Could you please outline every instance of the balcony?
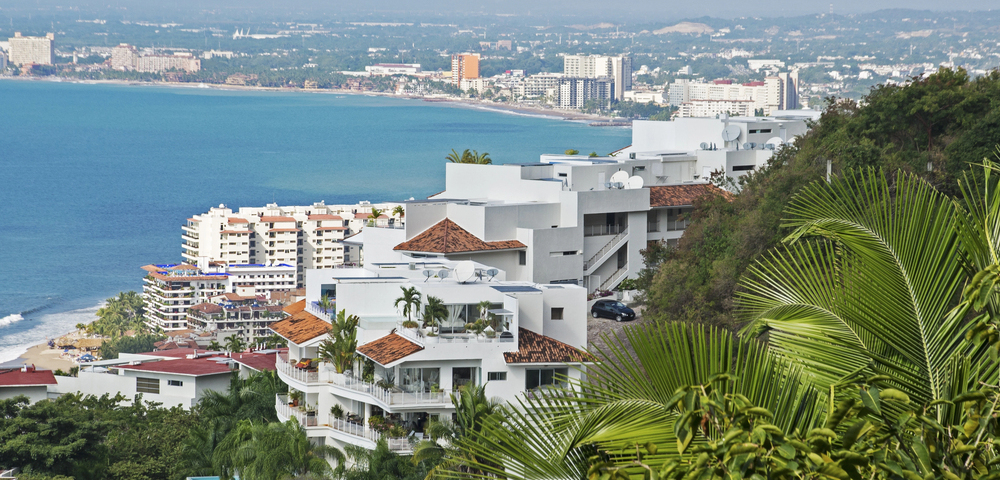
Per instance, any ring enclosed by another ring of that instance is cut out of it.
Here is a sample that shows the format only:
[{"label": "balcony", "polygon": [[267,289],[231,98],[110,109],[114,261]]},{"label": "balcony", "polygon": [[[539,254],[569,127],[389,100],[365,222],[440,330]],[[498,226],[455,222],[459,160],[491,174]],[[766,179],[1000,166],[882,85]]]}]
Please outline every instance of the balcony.
[{"label": "balcony", "polygon": [[287,395],[276,395],[276,402],[275,407],[277,416],[281,419],[286,419],[295,418],[302,427],[315,427],[319,425],[314,411],[311,416],[306,412],[301,411],[296,407],[289,406]]},{"label": "balcony", "polygon": [[301,383],[312,384],[316,384],[320,383],[319,378],[319,373],[297,368],[289,363],[287,356],[287,354],[278,354],[276,362],[276,367],[278,372],[283,375]]},{"label": "balcony", "polygon": [[677,220],[669,221],[665,222],[666,226],[666,231],[681,231],[686,230],[690,223],[690,220],[686,219],[682,220]]},{"label": "balcony", "polygon": [[659,232],[660,226],[659,222],[647,222],[647,232]]},{"label": "balcony", "polygon": [[410,440],[405,437],[387,437],[365,425],[363,425],[336,418],[330,415],[327,426],[331,429],[359,440],[367,440],[372,447],[380,440],[385,439],[390,450],[399,454],[407,454],[412,453],[412,446]]},{"label": "balcony", "polygon": [[627,230],[627,225],[587,225],[583,227],[584,229],[584,237],[610,235],[616,235],[626,230]]}]

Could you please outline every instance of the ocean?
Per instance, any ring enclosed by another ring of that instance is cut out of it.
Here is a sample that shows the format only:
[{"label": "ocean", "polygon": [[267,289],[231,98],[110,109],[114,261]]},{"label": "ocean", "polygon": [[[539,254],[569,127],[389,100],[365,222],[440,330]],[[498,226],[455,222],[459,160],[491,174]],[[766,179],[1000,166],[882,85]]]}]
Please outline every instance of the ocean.
[{"label": "ocean", "polygon": [[142,265],[181,261],[181,226],[187,218],[221,204],[234,208],[277,202],[283,205],[308,204],[322,200],[329,204],[407,200],[443,190],[445,157],[452,149],[488,152],[495,163],[537,161],[541,153],[560,153],[568,149],[605,154],[630,144],[630,128],[591,128],[584,123],[405,99],[331,93],[234,91],[204,88],[0,80],[0,330],[0,363],[15,359],[31,346],[71,331],[77,323],[92,321],[101,301],[124,290],[141,290]]}]

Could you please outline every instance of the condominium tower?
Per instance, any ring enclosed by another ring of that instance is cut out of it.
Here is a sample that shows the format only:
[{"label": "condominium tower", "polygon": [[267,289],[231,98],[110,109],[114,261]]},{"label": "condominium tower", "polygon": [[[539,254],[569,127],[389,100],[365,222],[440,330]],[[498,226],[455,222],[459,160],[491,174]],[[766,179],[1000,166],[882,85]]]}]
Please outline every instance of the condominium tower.
[{"label": "condominium tower", "polygon": [[466,53],[464,54],[456,54],[452,55],[452,63],[451,84],[460,88],[462,79],[475,79],[479,78],[479,66],[480,54],[474,54]]},{"label": "condominium tower", "polygon": [[54,33],[49,33],[44,37],[38,37],[24,36],[19,32],[15,32],[14,37],[9,38],[10,58],[10,63],[16,66],[26,65],[26,64],[49,65],[53,64],[53,49]]},{"label": "condominium tower", "polygon": [[622,100],[625,91],[631,90],[632,82],[632,75],[631,58],[626,56],[578,55],[565,55],[564,60],[564,73],[567,77],[594,78],[608,77],[614,80],[614,100]]}]

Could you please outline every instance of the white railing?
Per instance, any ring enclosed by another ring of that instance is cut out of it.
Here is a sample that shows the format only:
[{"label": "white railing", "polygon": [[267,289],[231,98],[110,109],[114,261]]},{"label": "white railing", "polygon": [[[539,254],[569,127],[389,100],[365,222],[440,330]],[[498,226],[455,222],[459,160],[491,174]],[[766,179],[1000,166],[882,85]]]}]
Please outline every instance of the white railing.
[{"label": "white railing", "polygon": [[584,236],[587,237],[591,236],[612,235],[618,234],[627,229],[627,225],[592,225],[584,227]]},{"label": "white railing", "polygon": [[409,439],[405,437],[385,437],[380,433],[367,426],[336,418],[331,415],[329,418],[329,427],[345,434],[376,443],[381,439],[385,439],[390,450],[397,453],[404,452],[408,452],[412,450],[411,444]]},{"label": "white railing", "polygon": [[647,232],[659,232],[659,222],[647,222]]},{"label": "white railing", "polygon": [[665,231],[671,231],[686,230],[690,223],[690,220],[684,219],[686,220],[681,220],[669,221],[665,222],[666,224]]},{"label": "white railing", "polygon": [[393,392],[375,384],[352,377],[335,374],[330,377],[330,383],[371,397],[385,405],[395,406],[414,405],[450,405],[450,393],[444,389],[434,392]]},{"label": "white railing", "polygon": [[302,369],[296,368],[287,361],[289,360],[281,355],[276,355],[276,367],[279,372],[300,382],[307,383],[319,383],[319,376],[318,372],[309,372]]},{"label": "white railing", "polygon": [[333,304],[331,309],[328,312],[324,312],[323,309],[318,306],[312,302],[306,301],[306,311],[316,316],[321,319],[328,321],[332,321],[331,315],[330,311],[335,311],[335,304]]},{"label": "white railing", "polygon": [[606,281],[602,283],[599,289],[603,291],[608,290],[617,285],[624,277],[628,271],[628,267],[626,266],[620,268],[613,273]]},{"label": "white railing", "polygon": [[[477,338],[473,333],[457,333],[455,334],[438,334],[436,343],[460,343],[464,344],[471,343],[494,343],[498,341],[497,337],[491,338],[484,335]],[[425,348],[427,344],[435,342],[429,337],[425,334],[421,334],[416,331],[411,329],[397,328],[396,333],[405,338]]]},{"label": "white railing", "polygon": [[299,411],[297,407],[288,406],[287,395],[280,395],[280,394],[276,396],[276,402],[275,406],[277,415],[286,418],[295,418],[299,424],[305,427],[314,427],[318,425],[317,417],[314,415],[310,416],[305,412]]},{"label": "white railing", "polygon": [[596,261],[602,258],[610,251],[620,245],[620,244],[628,235],[627,225],[624,230],[615,235],[611,240],[589,259],[584,263],[584,270],[586,271],[593,267]]}]

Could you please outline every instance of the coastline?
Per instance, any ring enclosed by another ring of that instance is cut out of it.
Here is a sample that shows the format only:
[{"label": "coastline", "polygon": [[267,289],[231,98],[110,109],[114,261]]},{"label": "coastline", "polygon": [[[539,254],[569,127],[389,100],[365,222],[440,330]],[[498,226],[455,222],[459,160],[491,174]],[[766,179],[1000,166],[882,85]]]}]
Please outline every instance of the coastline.
[{"label": "coastline", "polygon": [[399,95],[391,93],[336,89],[310,89],[294,87],[267,87],[236,85],[160,81],[162,82],[142,82],[123,80],[90,80],[68,79],[61,77],[25,77],[1,76],[0,80],[33,81],[60,83],[64,82],[82,84],[166,87],[196,89],[211,89],[227,91],[260,92],[286,92],[373,96],[411,100],[418,100],[460,108],[472,108],[509,114],[545,117],[578,122],[610,122],[614,117],[528,105],[511,104],[441,96],[427,96]]}]

